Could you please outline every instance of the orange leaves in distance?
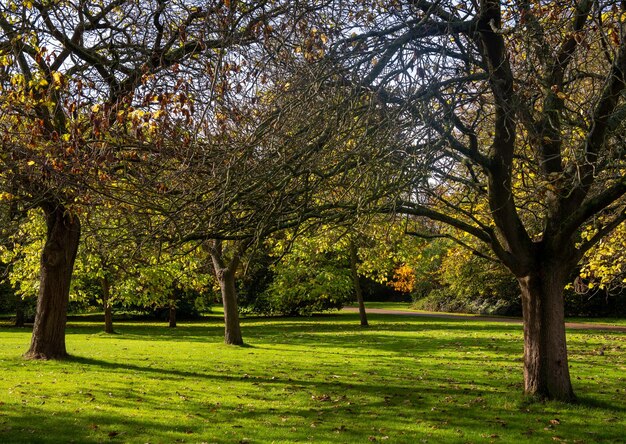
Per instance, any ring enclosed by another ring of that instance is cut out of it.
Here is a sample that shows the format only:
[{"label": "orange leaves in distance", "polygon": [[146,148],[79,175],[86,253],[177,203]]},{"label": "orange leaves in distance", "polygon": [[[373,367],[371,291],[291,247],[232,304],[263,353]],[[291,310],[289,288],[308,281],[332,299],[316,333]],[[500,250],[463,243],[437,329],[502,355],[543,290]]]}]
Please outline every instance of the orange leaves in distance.
[{"label": "orange leaves in distance", "polygon": [[394,270],[393,279],[389,281],[387,285],[397,291],[404,293],[410,293],[414,288],[416,279],[415,275],[415,271],[409,265],[403,264]]}]

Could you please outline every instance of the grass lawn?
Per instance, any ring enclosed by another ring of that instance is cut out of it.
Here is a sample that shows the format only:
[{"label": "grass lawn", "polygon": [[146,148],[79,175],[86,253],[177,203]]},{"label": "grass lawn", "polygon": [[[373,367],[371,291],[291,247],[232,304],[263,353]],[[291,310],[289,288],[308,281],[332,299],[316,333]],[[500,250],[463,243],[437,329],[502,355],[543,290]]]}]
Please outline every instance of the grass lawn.
[{"label": "grass lawn", "polygon": [[[412,312],[423,313],[440,313],[438,312],[430,312],[422,310],[417,310],[412,308],[412,303],[408,302],[365,302],[366,309],[377,309],[392,310]],[[592,318],[588,317],[568,317],[565,322],[581,323],[600,324],[619,326],[626,326],[626,318],[617,318],[595,317]],[[479,316],[473,314],[453,313],[449,313],[458,316]]]},{"label": "grass lawn", "polygon": [[521,396],[522,366],[521,326],[506,324],[370,315],[371,328],[362,329],[354,312],[302,319],[243,319],[245,348],[223,346],[221,322],[217,316],[199,323],[184,323],[172,330],[162,324],[133,322],[117,323],[118,335],[103,335],[100,325],[88,322],[70,322],[67,338],[68,349],[74,358],[61,362],[32,362],[21,358],[29,343],[30,330],[0,327],[0,443],[28,442],[125,443],[241,443],[346,442],[430,443],[544,442],[597,443],[624,442],[626,437],[626,333],[570,330],[568,334],[573,383],[581,403],[574,405],[528,402]]},{"label": "grass lawn", "polygon": [[[379,309],[391,310],[412,311],[418,311],[411,308],[412,303],[408,302],[365,302],[366,309],[372,308]],[[356,304],[353,305],[356,306]]]}]

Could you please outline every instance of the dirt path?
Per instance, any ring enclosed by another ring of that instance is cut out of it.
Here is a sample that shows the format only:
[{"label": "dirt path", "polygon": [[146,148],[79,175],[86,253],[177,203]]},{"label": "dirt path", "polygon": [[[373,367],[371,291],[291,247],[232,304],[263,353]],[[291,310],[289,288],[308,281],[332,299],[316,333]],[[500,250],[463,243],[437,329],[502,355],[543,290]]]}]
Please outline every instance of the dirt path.
[{"label": "dirt path", "polygon": [[[366,309],[367,313],[377,314],[409,316],[431,318],[454,319],[470,321],[495,322],[501,322],[513,324],[522,324],[521,318],[474,315],[460,315],[440,313],[426,313],[384,309],[370,308]],[[603,324],[587,323],[578,323],[566,322],[565,327],[571,329],[592,330],[611,331],[626,332],[626,327]],[[358,312],[358,308],[354,307],[344,307],[342,311],[354,312]]]}]

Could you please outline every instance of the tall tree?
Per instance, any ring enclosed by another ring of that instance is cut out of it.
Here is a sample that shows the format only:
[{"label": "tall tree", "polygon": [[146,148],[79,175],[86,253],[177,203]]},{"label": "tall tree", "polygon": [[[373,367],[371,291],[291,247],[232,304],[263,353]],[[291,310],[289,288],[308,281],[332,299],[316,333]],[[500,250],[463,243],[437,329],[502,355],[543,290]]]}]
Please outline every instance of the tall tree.
[{"label": "tall tree", "polygon": [[63,358],[67,354],[64,340],[65,314],[73,266],[80,237],[80,220],[74,208],[85,201],[83,176],[95,175],[105,182],[107,174],[100,174],[104,165],[113,162],[120,153],[120,141],[105,137],[109,128],[137,118],[136,109],[152,110],[163,106],[169,96],[160,91],[168,86],[183,83],[179,68],[188,62],[195,67],[209,65],[202,61],[219,59],[219,49],[256,40],[273,16],[284,12],[286,6],[279,2],[261,1],[249,7],[239,2],[210,1],[200,5],[186,0],[140,2],[135,0],[91,1],[60,1],[3,2],[0,8],[0,70],[3,91],[0,112],[3,130],[2,145],[2,187],[9,193],[29,206],[40,208],[46,216],[47,238],[42,254],[40,296],[31,345],[26,357],[46,359]]},{"label": "tall tree", "polygon": [[[416,181],[406,198],[394,204],[396,211],[430,218],[472,235],[489,246],[495,256],[517,277],[522,294],[524,322],[524,389],[527,394],[568,401],[575,399],[570,379],[564,322],[563,289],[584,253],[626,219],[624,167],[626,44],[625,4],[611,0],[528,1],[500,2],[494,0],[466,1],[418,1],[346,4],[335,9],[335,23],[327,32],[335,38],[333,57],[342,62],[344,81],[360,85],[362,89],[403,110],[406,121],[412,123],[415,132],[408,142],[416,154],[416,164],[429,165],[430,179]],[[594,224],[594,235],[581,239],[581,226]],[[367,14],[367,7],[378,12]]]},{"label": "tall tree", "polygon": [[[183,89],[174,87],[170,98],[156,112],[134,113],[135,123],[125,131],[129,158],[115,165],[109,175],[116,178],[106,185],[107,192],[139,209],[138,213],[161,215],[163,223],[154,230],[172,242],[206,241],[222,291],[226,320],[226,342],[238,344],[242,342],[236,317],[237,308],[233,282],[238,265],[247,251],[275,231],[297,228],[304,220],[346,217],[341,208],[363,209],[375,193],[360,194],[365,180],[380,197],[390,177],[382,168],[390,156],[388,148],[395,135],[378,102],[347,94],[342,84],[321,92],[308,88],[306,80],[314,67],[304,55],[292,50],[295,40],[289,35],[315,35],[318,42],[323,41],[301,17],[324,3],[312,2],[317,7],[308,7],[304,1],[291,11],[305,11],[275,18],[263,29],[263,38],[256,44],[220,52],[220,57],[200,70],[192,71]],[[356,119],[350,109],[370,110]],[[134,136],[132,147],[128,136]]]}]

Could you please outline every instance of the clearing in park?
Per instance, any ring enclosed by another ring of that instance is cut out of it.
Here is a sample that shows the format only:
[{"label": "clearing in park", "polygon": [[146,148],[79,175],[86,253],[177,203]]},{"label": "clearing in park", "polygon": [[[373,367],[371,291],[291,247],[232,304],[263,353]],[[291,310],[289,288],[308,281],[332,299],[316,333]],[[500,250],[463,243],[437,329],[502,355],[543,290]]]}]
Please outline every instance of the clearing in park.
[{"label": "clearing in park", "polygon": [[29,341],[30,331],[8,327],[0,328],[0,441],[8,443],[105,442],[154,443],[377,442],[400,443],[519,442],[624,443],[626,400],[626,332],[568,329],[571,368],[579,404],[529,402],[522,397],[522,328],[516,324],[371,314],[371,328],[359,328],[357,314],[343,313],[310,318],[242,319],[249,346],[235,347],[223,345],[223,322],[219,316],[169,329],[162,324],[143,322],[118,322],[116,335],[103,334],[101,322],[71,321],[67,341],[72,358],[64,361],[26,361],[21,357]]}]

